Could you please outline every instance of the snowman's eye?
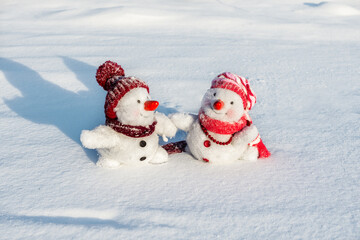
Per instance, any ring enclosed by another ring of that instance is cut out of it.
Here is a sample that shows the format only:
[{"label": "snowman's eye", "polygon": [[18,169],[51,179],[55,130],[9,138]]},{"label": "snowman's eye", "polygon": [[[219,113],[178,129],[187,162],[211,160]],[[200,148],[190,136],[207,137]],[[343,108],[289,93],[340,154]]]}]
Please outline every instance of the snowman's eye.
[{"label": "snowman's eye", "polygon": [[235,103],[232,101],[229,103],[232,105]]},{"label": "snowman's eye", "polygon": [[141,101],[139,100],[137,100],[137,103],[141,103]]},{"label": "snowman's eye", "polygon": [[216,96],[216,92],[212,95],[215,96]]}]

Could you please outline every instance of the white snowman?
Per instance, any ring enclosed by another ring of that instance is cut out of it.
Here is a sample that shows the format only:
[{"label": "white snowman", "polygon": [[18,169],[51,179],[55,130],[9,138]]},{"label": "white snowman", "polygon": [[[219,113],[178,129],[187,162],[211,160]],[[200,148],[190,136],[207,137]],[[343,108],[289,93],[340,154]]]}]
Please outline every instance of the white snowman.
[{"label": "white snowman", "polygon": [[135,77],[124,77],[124,71],[119,64],[109,61],[98,67],[96,78],[99,84],[108,92],[105,101],[105,106],[106,124],[99,126],[93,130],[83,130],[80,139],[84,147],[91,149],[97,149],[99,155],[99,159],[96,165],[108,168],[116,168],[122,165],[137,165],[146,163],[159,164],[168,161],[168,154],[163,148],[159,146],[158,134],[163,136],[164,140],[167,141],[165,136],[172,137],[175,135],[177,129],[170,119],[163,114],[154,111],[158,106],[159,102],[150,100],[149,89],[146,83]]},{"label": "white snowman", "polygon": [[172,115],[171,119],[178,128],[188,132],[186,139],[187,146],[185,151],[190,153],[197,159],[213,163],[230,163],[239,160],[244,160],[255,161],[260,157],[267,157],[271,155],[262,142],[257,129],[252,123],[251,119],[248,113],[256,101],[256,97],[250,87],[248,80],[244,78],[231,73],[226,72],[219,75],[212,81],[211,87],[205,94],[202,101],[199,115],[195,115],[180,113]]}]

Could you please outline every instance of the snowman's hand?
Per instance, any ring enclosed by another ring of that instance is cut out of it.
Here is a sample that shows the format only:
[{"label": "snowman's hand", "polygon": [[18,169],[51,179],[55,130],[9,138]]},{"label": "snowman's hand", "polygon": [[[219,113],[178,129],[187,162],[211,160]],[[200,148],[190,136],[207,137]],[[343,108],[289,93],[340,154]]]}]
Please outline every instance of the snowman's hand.
[{"label": "snowman's hand", "polygon": [[251,143],[254,139],[256,139],[259,134],[258,130],[257,129],[254,125],[250,125],[252,126],[246,127],[241,131],[236,133],[235,134],[233,138],[232,144],[236,145],[243,144],[247,144]]},{"label": "snowman's hand", "polygon": [[170,118],[177,128],[187,132],[190,130],[191,125],[195,122],[198,117],[197,115],[185,113],[176,113],[171,115],[170,114]]},{"label": "snowman's hand", "polygon": [[81,134],[80,139],[84,147],[91,149],[106,148],[110,148],[120,144],[120,140],[115,131],[113,130],[109,127],[102,125],[99,126],[93,130],[83,130]]},{"label": "snowman's hand", "polygon": [[177,129],[173,122],[165,115],[161,113],[157,112],[155,114],[155,118],[157,122],[156,129],[155,128],[156,133],[163,136],[163,139],[166,136],[171,138],[174,137],[177,131]]}]

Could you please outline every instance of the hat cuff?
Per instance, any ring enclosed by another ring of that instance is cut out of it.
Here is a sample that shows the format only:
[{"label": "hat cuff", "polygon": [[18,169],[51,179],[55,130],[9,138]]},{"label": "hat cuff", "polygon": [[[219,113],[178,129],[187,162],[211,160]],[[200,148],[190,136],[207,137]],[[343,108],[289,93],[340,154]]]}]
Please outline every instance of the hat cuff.
[{"label": "hat cuff", "polygon": [[234,81],[229,79],[223,78],[217,78],[212,81],[212,85],[211,88],[221,88],[225,89],[230,90],[238,94],[241,98],[243,102],[244,109],[248,108],[247,107],[247,100],[245,91],[241,87],[234,83]]},{"label": "hat cuff", "polygon": [[122,77],[118,82],[113,85],[113,89],[109,90],[107,96],[106,95],[105,109],[105,113],[108,118],[112,119],[116,119],[117,117],[115,112],[114,109],[117,105],[121,98],[128,92],[133,89],[141,87],[146,89],[149,94],[149,88],[146,83],[142,81],[139,79],[132,77]]}]

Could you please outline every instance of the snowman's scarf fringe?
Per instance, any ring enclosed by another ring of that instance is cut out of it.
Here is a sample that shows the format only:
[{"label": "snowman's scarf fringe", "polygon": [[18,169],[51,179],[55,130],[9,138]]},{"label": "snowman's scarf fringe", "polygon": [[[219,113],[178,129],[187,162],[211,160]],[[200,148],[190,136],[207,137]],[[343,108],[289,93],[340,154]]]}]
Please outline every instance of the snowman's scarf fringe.
[{"label": "snowman's scarf fringe", "polygon": [[155,131],[155,127],[157,123],[155,120],[151,125],[147,127],[143,126],[139,126],[127,125],[123,124],[116,119],[114,119],[106,118],[106,125],[110,127],[117,132],[133,138],[140,138],[150,136]]},{"label": "snowman's scarf fringe", "polygon": [[251,119],[250,119],[249,115],[245,114],[242,116],[238,122],[231,123],[214,119],[205,114],[202,110],[199,113],[199,120],[202,126],[203,126],[209,131],[219,134],[233,134],[240,131],[246,126],[250,126],[252,123]]}]

